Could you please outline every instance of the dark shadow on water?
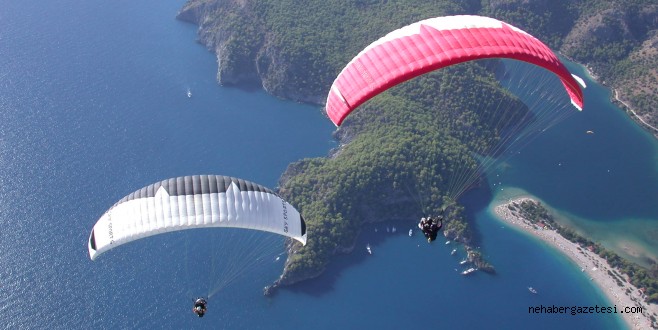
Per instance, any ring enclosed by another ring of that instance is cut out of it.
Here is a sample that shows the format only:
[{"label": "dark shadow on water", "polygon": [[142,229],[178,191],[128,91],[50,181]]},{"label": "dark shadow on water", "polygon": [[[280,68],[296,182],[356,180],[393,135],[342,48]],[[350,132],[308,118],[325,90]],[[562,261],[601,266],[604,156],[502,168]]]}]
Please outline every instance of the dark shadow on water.
[{"label": "dark shadow on water", "polygon": [[[409,228],[416,228],[418,219],[408,219],[410,220],[392,221],[365,225],[358,237],[352,252],[347,254],[340,254],[333,257],[326,269],[319,277],[281,288],[297,293],[303,293],[315,297],[320,297],[333,291],[335,284],[341,277],[347,269],[364,262],[371,257],[375,257],[379,246],[394,235],[408,235]],[[481,186],[465,193],[459,200],[460,204],[464,206],[464,215],[472,229],[472,246],[478,246],[483,234],[476,230],[475,215],[488,207],[494,197],[487,183],[483,182]],[[367,243],[371,246],[373,252],[372,256],[368,254],[366,248]],[[387,228],[397,227],[397,233],[386,232]],[[419,234],[416,230],[414,234],[419,240]]]},{"label": "dark shadow on water", "polygon": [[253,93],[264,92],[264,90],[261,82],[259,81],[247,81],[245,82],[241,82],[236,84],[232,83],[226,83],[220,84],[223,88],[227,88],[238,89],[249,93]]},{"label": "dark shadow on water", "polygon": [[464,215],[471,229],[472,240],[471,243],[472,246],[478,246],[482,238],[482,233],[478,230],[475,222],[476,214],[487,208],[493,199],[493,194],[489,187],[488,182],[483,178],[482,184],[478,187],[467,192],[459,199],[459,203],[464,207]]},{"label": "dark shadow on water", "polygon": [[[333,291],[335,284],[343,275],[345,270],[364,262],[369,258],[376,257],[378,247],[389,238],[398,237],[395,235],[408,235],[409,228],[415,228],[417,221],[413,219],[411,220],[389,221],[373,224],[368,224],[363,227],[357,239],[353,250],[347,254],[341,254],[334,256],[323,273],[319,277],[308,280],[282,288],[294,292],[307,294],[314,297],[320,297]],[[369,243],[373,252],[373,255],[368,254],[366,247]],[[397,232],[387,232],[387,227],[392,231],[393,226],[397,228]],[[414,235],[419,239],[417,231]]]}]

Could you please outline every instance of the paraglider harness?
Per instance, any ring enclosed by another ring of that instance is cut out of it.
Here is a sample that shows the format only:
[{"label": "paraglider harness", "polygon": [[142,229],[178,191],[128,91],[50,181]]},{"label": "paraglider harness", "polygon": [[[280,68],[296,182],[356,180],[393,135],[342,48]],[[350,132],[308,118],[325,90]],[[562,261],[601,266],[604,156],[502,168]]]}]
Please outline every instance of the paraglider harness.
[{"label": "paraglider harness", "polygon": [[435,240],[437,236],[439,231],[443,225],[444,211],[443,208],[439,216],[435,218],[430,217],[426,218],[422,218],[418,226],[428,240],[428,244]]},{"label": "paraglider harness", "polygon": [[203,317],[205,313],[207,310],[207,301],[203,298],[197,298],[194,303],[193,312],[199,317]]}]

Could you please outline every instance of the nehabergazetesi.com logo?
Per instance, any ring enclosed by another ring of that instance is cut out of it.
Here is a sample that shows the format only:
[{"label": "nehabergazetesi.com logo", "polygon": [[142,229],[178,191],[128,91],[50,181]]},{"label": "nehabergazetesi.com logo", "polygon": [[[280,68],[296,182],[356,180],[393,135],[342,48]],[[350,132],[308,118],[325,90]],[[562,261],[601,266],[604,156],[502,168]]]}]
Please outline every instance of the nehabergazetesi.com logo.
[{"label": "nehabergazetesi.com logo", "polygon": [[625,307],[618,309],[616,305],[611,307],[611,306],[557,306],[553,305],[549,306],[540,305],[528,307],[528,314],[570,314],[574,315],[581,314],[597,314],[620,313],[642,313],[642,308],[634,306],[629,307]]}]

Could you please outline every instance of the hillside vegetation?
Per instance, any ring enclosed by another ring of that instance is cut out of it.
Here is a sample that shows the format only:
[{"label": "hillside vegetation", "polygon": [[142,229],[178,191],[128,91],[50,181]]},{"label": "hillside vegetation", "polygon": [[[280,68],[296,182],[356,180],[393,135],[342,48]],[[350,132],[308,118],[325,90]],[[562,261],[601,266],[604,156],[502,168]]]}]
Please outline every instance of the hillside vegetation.
[{"label": "hillside vegetation", "polygon": [[179,13],[180,18],[200,25],[200,41],[218,55],[218,80],[224,84],[256,84],[276,96],[294,100],[322,104],[325,100],[327,89],[341,68],[365,46],[390,31],[421,19],[456,14],[476,14],[494,17],[510,23],[534,35],[572,59],[588,66],[601,81],[619,91],[619,97],[652,126],[658,127],[658,3],[654,0],[587,0],[565,1],[541,0],[404,0],[309,1],[289,0],[190,0]]},{"label": "hillside vegetation", "polygon": [[[648,121],[655,124],[658,108],[656,63],[658,6],[655,1],[629,0],[621,5],[609,0],[554,1],[550,0],[404,0],[360,0],[348,1],[326,0],[190,0],[179,13],[179,18],[198,24],[200,41],[218,55],[218,81],[223,84],[257,85],[274,95],[292,100],[323,104],[332,81],[348,61],[368,44],[395,29],[422,19],[455,14],[479,14],[504,20],[538,37],[575,60],[588,65],[600,78],[620,91],[621,97]],[[294,245],[279,284],[288,284],[319,275],[335,253],[350,251],[363,223],[378,221],[408,219],[415,221],[423,215],[435,214],[454,201],[448,200],[447,179],[461,165],[475,166],[472,150],[483,150],[478,147],[496,140],[500,128],[485,119],[494,106],[489,100],[506,100],[520,115],[526,109],[499,86],[488,69],[477,64],[465,64],[430,74],[397,87],[365,104],[348,119],[337,133],[340,145],[329,158],[306,159],[290,165],[280,182],[280,193],[303,213],[308,223],[308,245],[304,247]],[[446,234],[469,245],[473,234],[458,205],[449,209],[451,221],[446,225]],[[485,92],[495,98],[481,96]]]}]

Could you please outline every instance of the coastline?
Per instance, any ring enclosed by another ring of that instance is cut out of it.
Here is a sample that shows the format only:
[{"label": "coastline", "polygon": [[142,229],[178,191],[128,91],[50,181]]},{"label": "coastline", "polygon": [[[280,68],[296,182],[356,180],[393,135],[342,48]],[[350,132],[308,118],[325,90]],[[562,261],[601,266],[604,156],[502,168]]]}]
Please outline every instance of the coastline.
[{"label": "coastline", "polygon": [[658,137],[656,132],[658,132],[658,128],[657,128],[653,126],[648,123],[633,110],[630,106],[630,105],[623,101],[619,96],[618,90],[614,89],[613,88],[614,95],[614,99],[618,102],[622,104],[636,119],[647,127],[652,129],[654,132],[653,131],[654,136]]},{"label": "coastline", "polygon": [[625,110],[630,118],[641,127],[643,127],[656,138],[658,138],[658,128],[645,121],[644,118],[640,117],[628,103],[622,100],[616,87],[606,84],[598,75],[594,73],[594,69],[588,64],[581,63],[561,52],[559,54],[568,60],[582,67],[589,78],[604,87],[610,90],[613,96],[610,99],[612,103],[617,105],[620,109]]},{"label": "coastline", "polygon": [[[619,273],[607,263],[607,261],[595,253],[568,240],[554,230],[542,229],[508,208],[509,205],[515,203],[519,204],[525,201],[537,202],[530,197],[520,197],[494,207],[493,211],[499,220],[541,240],[561,252],[573,262],[597,285],[606,296],[619,310],[628,307],[642,307],[642,313],[620,313],[623,320],[630,329],[656,329],[657,324],[652,327],[651,317],[658,318],[658,305],[646,303],[640,290],[626,281],[620,282],[610,273]],[[621,276],[626,279],[626,275]]]}]

